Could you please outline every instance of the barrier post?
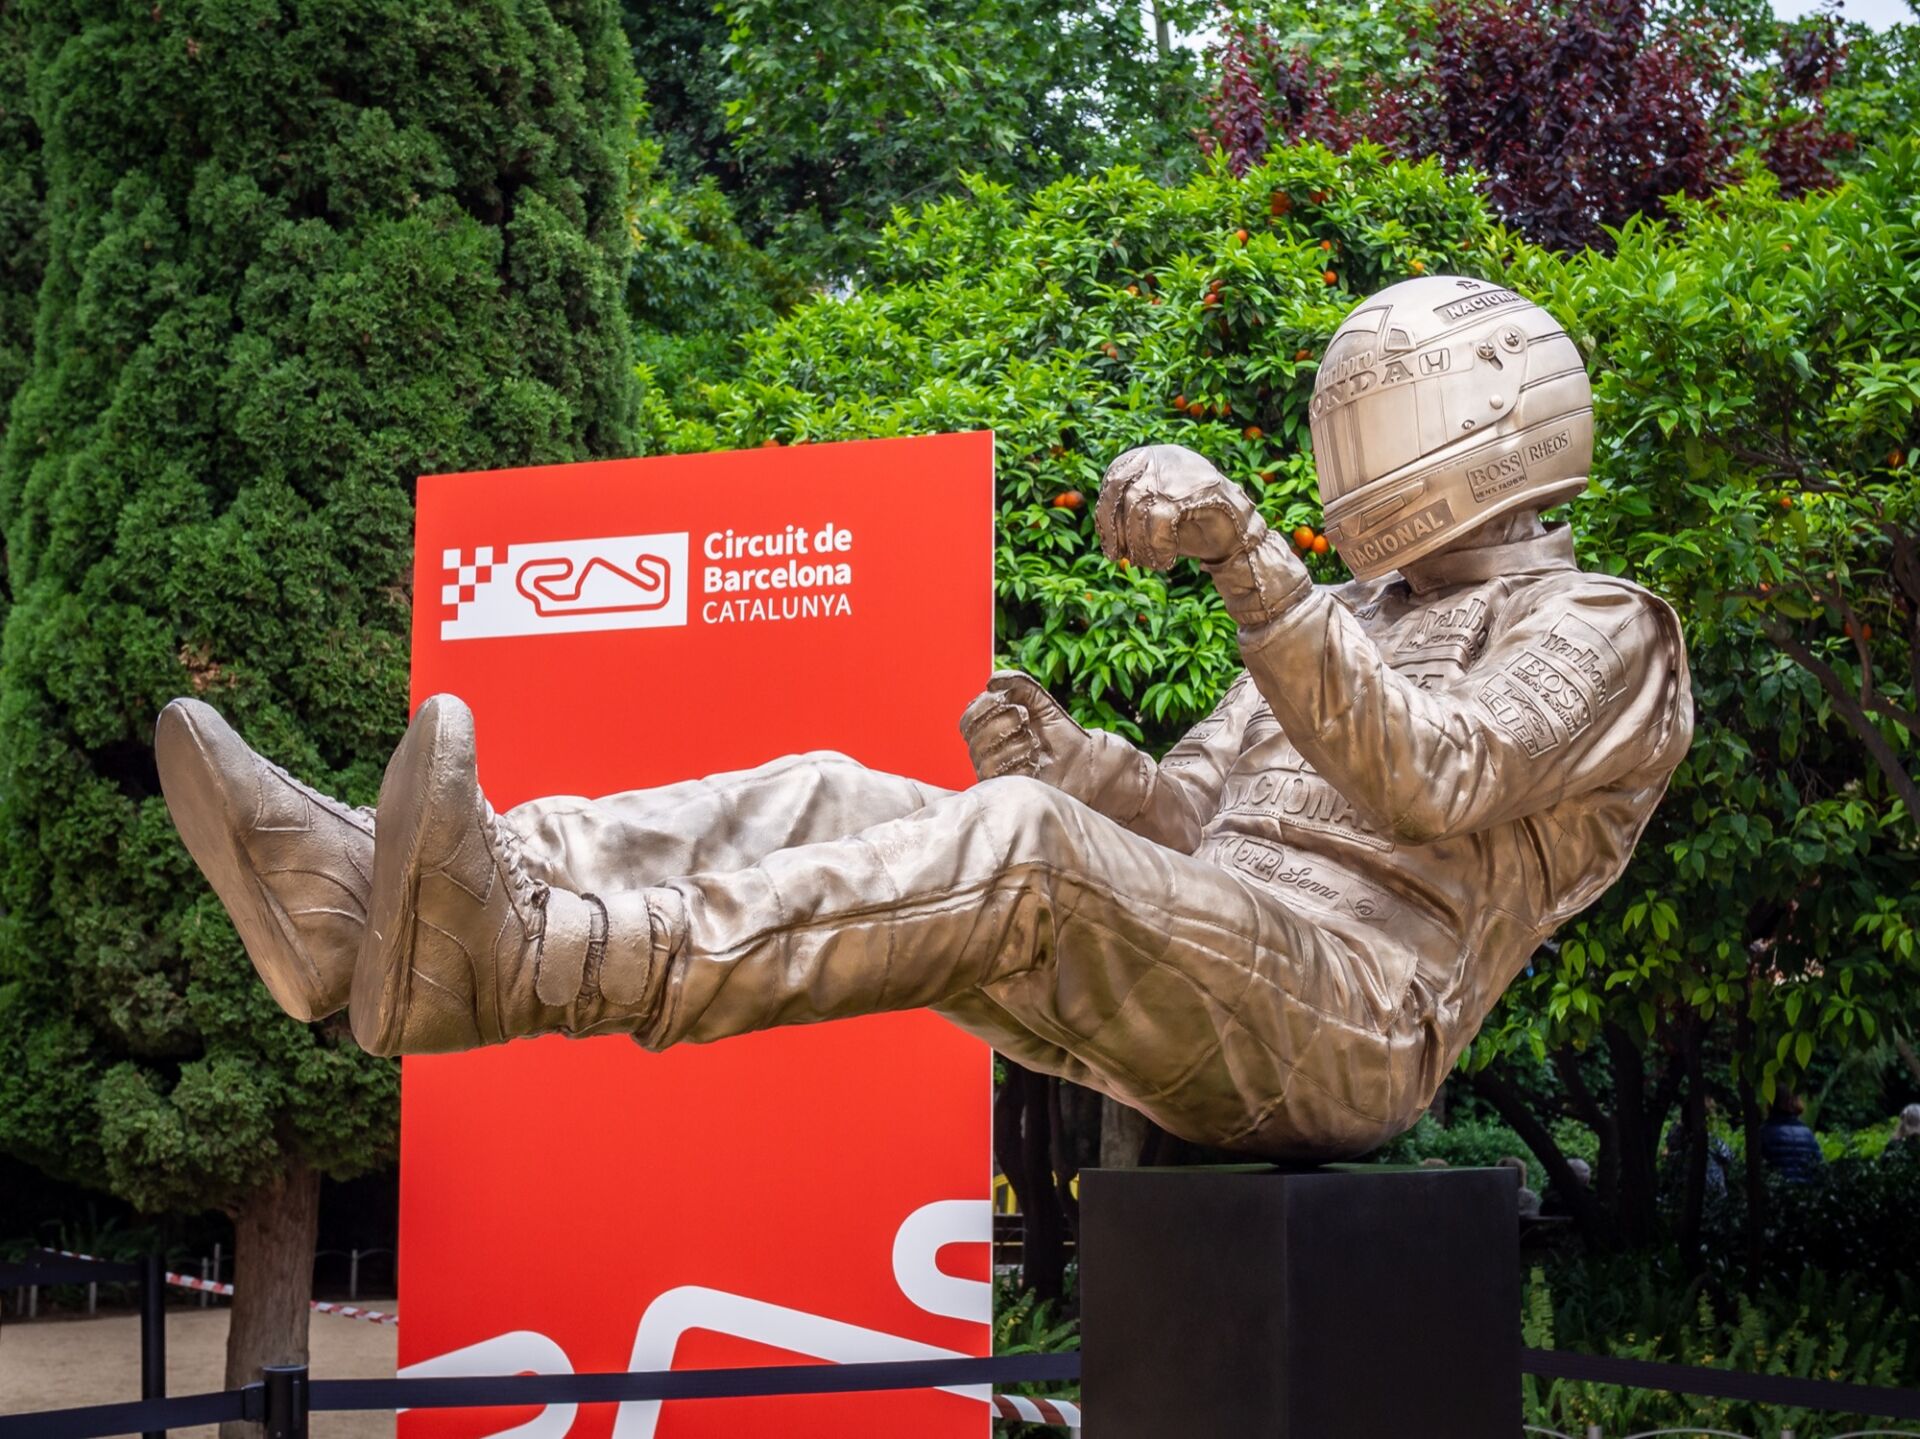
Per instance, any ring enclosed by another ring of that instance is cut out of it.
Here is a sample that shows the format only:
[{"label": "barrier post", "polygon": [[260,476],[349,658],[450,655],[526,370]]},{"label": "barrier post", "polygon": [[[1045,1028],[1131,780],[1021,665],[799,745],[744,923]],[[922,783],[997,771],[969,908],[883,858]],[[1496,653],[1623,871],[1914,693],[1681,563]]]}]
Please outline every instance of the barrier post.
[{"label": "barrier post", "polygon": [[265,1439],[308,1439],[309,1388],[307,1366],[303,1365],[264,1366],[261,1372],[264,1384],[266,1413],[264,1423]]},{"label": "barrier post", "polygon": [[[158,1399],[166,1396],[166,1372],[164,1324],[165,1272],[163,1256],[151,1252],[143,1258],[141,1277],[141,1399]],[[166,1439],[166,1430],[143,1431],[142,1439]]]}]

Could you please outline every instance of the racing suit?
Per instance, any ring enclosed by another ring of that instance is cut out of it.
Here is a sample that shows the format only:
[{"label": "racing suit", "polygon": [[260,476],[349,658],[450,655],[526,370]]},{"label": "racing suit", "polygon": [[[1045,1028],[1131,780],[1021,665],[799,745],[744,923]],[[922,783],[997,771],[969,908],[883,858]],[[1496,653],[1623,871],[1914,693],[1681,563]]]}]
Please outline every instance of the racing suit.
[{"label": "racing suit", "polygon": [[878,1011],[927,1006],[1024,1064],[1101,1090],[1188,1139],[1263,1156],[1319,1159],[1363,1152],[1412,1124],[1537,944],[1617,879],[1691,737],[1691,691],[1679,624],[1665,604],[1629,582],[1577,570],[1565,528],[1521,541],[1442,553],[1405,576],[1274,593],[1222,582],[1246,668],[1211,713],[1158,762],[1112,735],[1078,731],[1044,777],[1005,773],[953,794],[826,755],[793,757],[753,771],[597,800],[541,799],[502,816],[531,875],[556,888],[643,901],[650,962],[603,968],[594,982],[648,1048]]}]

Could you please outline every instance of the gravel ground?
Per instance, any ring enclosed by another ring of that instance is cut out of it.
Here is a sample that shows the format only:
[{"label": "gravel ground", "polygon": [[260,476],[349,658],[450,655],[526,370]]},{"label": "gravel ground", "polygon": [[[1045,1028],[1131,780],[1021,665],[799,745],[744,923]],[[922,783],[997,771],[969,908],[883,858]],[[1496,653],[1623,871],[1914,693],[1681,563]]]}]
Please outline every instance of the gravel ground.
[{"label": "gravel ground", "polygon": [[[30,1322],[8,1318],[0,1328],[0,1414],[131,1400],[139,1398],[138,1317],[131,1314],[110,1314],[91,1318],[44,1317]],[[318,1313],[311,1316],[311,1363],[316,1373],[331,1378],[391,1377],[396,1365],[397,1330],[393,1326]],[[201,1393],[221,1389],[228,1315],[224,1308],[170,1308],[167,1315],[168,1389],[171,1394]],[[309,1429],[315,1439],[393,1439],[394,1415],[377,1413],[313,1414]],[[213,1427],[171,1430],[173,1439],[215,1439]],[[397,1313],[392,1300],[362,1300],[368,1308]]]}]

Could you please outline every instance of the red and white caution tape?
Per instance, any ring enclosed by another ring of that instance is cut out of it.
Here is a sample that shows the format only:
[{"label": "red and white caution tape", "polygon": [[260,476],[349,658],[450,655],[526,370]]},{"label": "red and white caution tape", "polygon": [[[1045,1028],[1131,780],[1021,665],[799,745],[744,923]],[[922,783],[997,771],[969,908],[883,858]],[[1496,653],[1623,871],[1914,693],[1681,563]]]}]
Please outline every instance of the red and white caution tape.
[{"label": "red and white caution tape", "polygon": [[177,1287],[231,1297],[235,1291],[231,1284],[203,1279],[167,1271],[163,1276],[167,1283]]},{"label": "red and white caution tape", "polygon": [[315,1311],[340,1315],[344,1317],[356,1318],[384,1324],[398,1325],[398,1315],[361,1308],[353,1305],[322,1301],[311,1301],[311,1306]]},{"label": "red and white caution tape", "polygon": [[[358,1307],[354,1305],[315,1300],[310,1302],[310,1308],[315,1311],[386,1324],[398,1325],[397,1315]],[[235,1294],[233,1284],[210,1280],[168,1271],[164,1273],[165,1283],[176,1287],[230,1297]],[[54,1251],[65,1257],[101,1262],[96,1257],[71,1251]]]},{"label": "red and white caution tape", "polygon": [[995,1413],[1000,1418],[1040,1424],[1065,1427],[1076,1431],[1081,1428],[1081,1411],[1077,1402],[1056,1398],[995,1394],[992,1401]]}]

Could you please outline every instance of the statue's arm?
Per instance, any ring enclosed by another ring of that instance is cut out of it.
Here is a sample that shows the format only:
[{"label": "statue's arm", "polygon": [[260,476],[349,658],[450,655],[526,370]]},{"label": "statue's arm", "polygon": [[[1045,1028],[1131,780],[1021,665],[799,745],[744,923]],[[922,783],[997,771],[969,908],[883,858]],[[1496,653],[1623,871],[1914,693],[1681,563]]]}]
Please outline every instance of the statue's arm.
[{"label": "statue's arm", "polygon": [[1195,849],[1259,694],[1244,679],[1231,687],[1212,713],[1181,740],[1160,764],[1117,734],[1083,728],[1030,675],[1009,671],[995,674],[960,720],[977,776],[983,780],[1010,774],[1028,775],[1054,787],[1143,836],[1187,853]]},{"label": "statue's arm", "polygon": [[1493,638],[1471,672],[1450,689],[1429,693],[1394,670],[1355,618],[1313,580],[1283,539],[1270,531],[1250,499],[1202,457],[1175,445],[1131,450],[1107,468],[1095,515],[1108,557],[1164,569],[1184,556],[1205,567],[1239,629],[1242,659],[1292,744],[1376,828],[1412,844],[1468,833],[1623,778],[1657,760],[1675,764],[1692,730],[1685,655],[1673,613],[1643,590],[1593,575],[1542,592],[1535,611]]},{"label": "statue's arm", "polygon": [[1249,671],[1297,749],[1368,819],[1403,843],[1423,843],[1473,832],[1617,781],[1664,757],[1676,763],[1692,731],[1685,651],[1672,612],[1644,591],[1590,576],[1491,638],[1479,661],[1453,685],[1429,692],[1395,671],[1356,620],[1323,588],[1303,592],[1276,614],[1261,609],[1255,624],[1241,623],[1241,649]]}]

